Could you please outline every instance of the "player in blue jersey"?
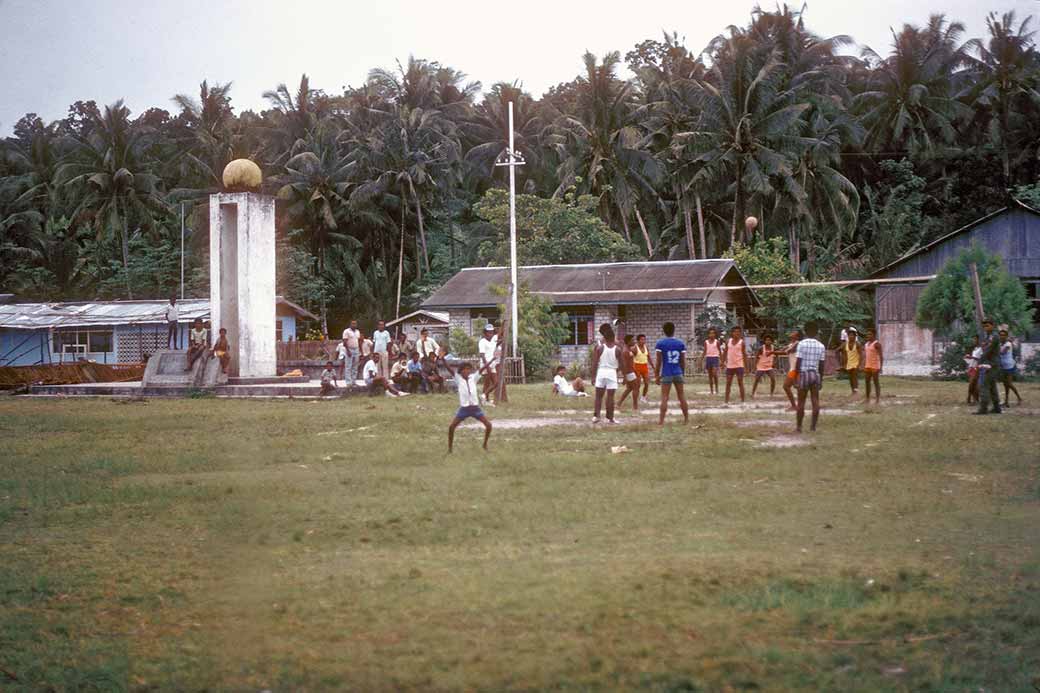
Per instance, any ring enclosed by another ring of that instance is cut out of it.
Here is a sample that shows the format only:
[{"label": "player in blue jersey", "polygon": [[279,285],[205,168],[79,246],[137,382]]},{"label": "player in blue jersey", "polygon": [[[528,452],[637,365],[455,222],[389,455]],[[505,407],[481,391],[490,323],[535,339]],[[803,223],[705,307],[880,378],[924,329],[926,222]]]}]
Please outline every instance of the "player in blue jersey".
[{"label": "player in blue jersey", "polygon": [[659,419],[659,424],[663,425],[667,410],[670,388],[674,385],[678,400],[686,423],[689,419],[688,405],[684,395],[684,381],[683,377],[685,368],[686,348],[685,343],[681,340],[674,338],[675,327],[673,323],[667,321],[662,327],[665,337],[657,342],[655,348],[657,356],[655,360],[655,382],[661,386],[661,399]]}]

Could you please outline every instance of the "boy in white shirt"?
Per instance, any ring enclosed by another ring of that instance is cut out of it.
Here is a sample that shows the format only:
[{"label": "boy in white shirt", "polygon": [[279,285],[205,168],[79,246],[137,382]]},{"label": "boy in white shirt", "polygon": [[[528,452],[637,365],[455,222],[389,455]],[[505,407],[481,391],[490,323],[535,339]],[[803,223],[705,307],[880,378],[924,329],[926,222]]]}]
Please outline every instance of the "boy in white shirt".
[{"label": "boy in white shirt", "polygon": [[553,381],[554,383],[553,389],[554,393],[567,397],[584,397],[588,396],[585,390],[584,382],[580,377],[571,382],[566,379],[565,374],[566,370],[564,366],[559,366],[556,370],[556,374]]},{"label": "boy in white shirt", "polygon": [[478,342],[478,352],[480,360],[481,372],[486,372],[487,376],[483,387],[484,399],[491,406],[495,406],[490,398],[492,393],[496,392],[497,378],[497,361],[498,337],[492,324],[488,323],[484,329],[483,335]]},{"label": "boy in white shirt", "polygon": [[466,418],[474,418],[481,422],[485,428],[483,447],[486,452],[488,448],[488,442],[492,429],[492,424],[487,418],[480,406],[480,392],[478,385],[481,375],[488,371],[486,365],[475,373],[472,364],[464,361],[459,367],[457,373],[448,365],[456,380],[460,406],[449,426],[448,435],[449,455],[452,451],[455,430]]},{"label": "boy in white shirt", "polygon": [[397,397],[406,395],[398,390],[380,374],[380,370],[374,354],[369,354],[364,365],[362,374],[366,386],[369,390],[369,395],[373,396],[377,395],[379,391],[383,391],[389,396]]}]

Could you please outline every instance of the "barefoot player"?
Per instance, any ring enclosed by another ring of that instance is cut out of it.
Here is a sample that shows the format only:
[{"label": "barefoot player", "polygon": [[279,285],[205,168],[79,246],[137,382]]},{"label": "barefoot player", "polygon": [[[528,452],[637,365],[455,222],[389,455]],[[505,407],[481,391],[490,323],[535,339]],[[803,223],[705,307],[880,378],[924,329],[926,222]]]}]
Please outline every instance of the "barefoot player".
[{"label": "barefoot player", "polygon": [[756,362],[756,372],[751,395],[751,398],[754,399],[758,386],[763,377],[768,377],[770,381],[770,398],[775,394],[776,379],[774,372],[775,353],[773,347],[773,340],[772,335],[766,334],[763,338],[763,343],[758,350]]},{"label": "barefoot player", "polygon": [[883,352],[881,343],[877,340],[875,331],[872,327],[866,331],[866,341],[863,345],[865,387],[865,403],[869,404],[871,396],[872,383],[875,391],[875,404],[880,405],[881,391],[879,377],[883,367]]},{"label": "barefoot player", "polygon": [[488,443],[492,430],[492,424],[487,418],[480,406],[480,391],[478,387],[480,376],[488,371],[489,365],[484,365],[479,371],[475,372],[471,363],[463,362],[456,371],[448,364],[447,369],[455,376],[460,405],[448,429],[448,436],[449,454],[453,449],[453,443],[455,430],[466,418],[474,418],[482,423],[485,428],[483,448],[486,452],[488,448]]},{"label": "barefoot player", "polygon": [[641,403],[648,403],[647,397],[649,385],[651,379],[650,374],[653,369],[653,362],[652,355],[646,343],[646,334],[638,334],[635,345],[633,366],[636,373],[642,382],[642,390]]},{"label": "barefoot player", "polygon": [[785,352],[788,358],[788,369],[783,385],[783,389],[790,403],[788,411],[796,411],[797,408],[794,393],[794,389],[797,382],[797,371],[795,367],[795,354],[799,343],[802,338],[802,334],[800,330],[794,330],[789,335],[789,342]]},{"label": "barefoot player", "polygon": [[826,356],[826,347],[816,339],[818,328],[816,323],[811,321],[805,325],[805,338],[800,341],[796,351],[796,363],[795,368],[798,373],[798,400],[796,418],[796,432],[802,434],[806,400],[807,396],[811,396],[812,408],[811,431],[815,433],[819,417],[820,407],[819,393],[822,386],[822,373]]},{"label": "barefoot player", "polygon": [[635,345],[635,338],[631,335],[626,335],[623,340],[624,346],[621,352],[621,370],[624,380],[625,390],[618,402],[616,406],[620,407],[627,396],[632,395],[633,407],[633,411],[638,412],[640,380],[634,369]]},{"label": "barefoot player", "polygon": [[684,342],[674,337],[675,328],[673,323],[667,321],[662,327],[665,337],[657,342],[655,346],[655,382],[661,386],[661,398],[659,418],[659,425],[663,425],[667,410],[670,389],[673,385],[683,413],[685,424],[689,419],[688,405],[684,395],[684,381],[683,377],[685,369],[686,347]]}]

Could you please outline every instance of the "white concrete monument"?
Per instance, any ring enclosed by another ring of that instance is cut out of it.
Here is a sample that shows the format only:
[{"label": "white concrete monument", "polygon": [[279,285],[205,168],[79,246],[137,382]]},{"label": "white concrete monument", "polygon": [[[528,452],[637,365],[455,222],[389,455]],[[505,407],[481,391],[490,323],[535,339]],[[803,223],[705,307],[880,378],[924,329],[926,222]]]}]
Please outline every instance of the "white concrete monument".
[{"label": "white concrete monument", "polygon": [[214,343],[221,327],[226,328],[231,350],[229,374],[234,379],[275,377],[277,368],[275,315],[276,307],[275,256],[275,198],[258,192],[261,180],[259,167],[249,160],[235,160],[228,164],[223,175],[225,187],[232,191],[210,195],[210,283],[211,319]]}]

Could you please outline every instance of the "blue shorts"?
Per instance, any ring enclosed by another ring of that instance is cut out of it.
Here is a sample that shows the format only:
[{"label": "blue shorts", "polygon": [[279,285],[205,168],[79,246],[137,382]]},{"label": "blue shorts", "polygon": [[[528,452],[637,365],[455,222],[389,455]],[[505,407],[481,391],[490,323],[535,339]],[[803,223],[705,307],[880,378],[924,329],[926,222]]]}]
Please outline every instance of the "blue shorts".
[{"label": "blue shorts", "polygon": [[1001,368],[1002,372],[1006,375],[1016,376],[1017,372],[1017,365],[1016,367],[1006,368]]},{"label": "blue shorts", "polygon": [[660,379],[661,384],[684,384],[684,379],[682,374],[676,374],[674,375],[662,375]]},{"label": "blue shorts", "polygon": [[720,362],[720,357],[706,357],[704,366],[706,370],[719,368]]},{"label": "blue shorts", "polygon": [[456,411],[456,419],[460,420],[464,420],[468,418],[474,418],[478,419],[485,418],[485,415],[480,406],[473,405],[475,406],[461,407]]}]

